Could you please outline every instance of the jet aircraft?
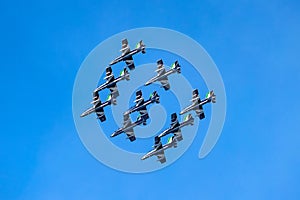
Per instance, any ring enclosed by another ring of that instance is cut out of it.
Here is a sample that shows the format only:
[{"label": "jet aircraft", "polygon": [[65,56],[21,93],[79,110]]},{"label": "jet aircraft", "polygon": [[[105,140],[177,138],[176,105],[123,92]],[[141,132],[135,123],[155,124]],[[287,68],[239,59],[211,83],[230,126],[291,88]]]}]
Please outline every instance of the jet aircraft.
[{"label": "jet aircraft", "polygon": [[102,103],[99,96],[98,92],[94,92],[93,95],[94,97],[92,102],[90,103],[93,104],[93,107],[89,108],[89,109],[82,113],[80,117],[84,117],[94,112],[96,113],[98,119],[102,122],[106,120],[106,117],[104,113],[104,109],[103,108],[111,104],[116,105],[116,101],[112,96],[111,94],[108,96],[107,101],[106,101]]},{"label": "jet aircraft", "polygon": [[152,150],[142,157],[141,160],[144,160],[148,158],[153,156],[157,156],[158,160],[156,160],[161,162],[159,163],[164,163],[166,162],[166,158],[164,152],[165,150],[173,147],[176,148],[177,146],[177,141],[175,137],[176,136],[173,136],[169,138],[167,143],[163,145],[162,145],[160,136],[159,138],[157,135],[155,138],[155,143]]},{"label": "jet aircraft", "polygon": [[130,119],[129,113],[124,113],[123,118],[123,126],[124,127],[120,128],[112,134],[111,135],[110,137],[114,137],[122,133],[124,133],[126,134],[128,139],[132,142],[132,141],[136,140],[136,139],[133,128],[144,123],[144,118],[143,118],[140,116],[138,117],[136,121],[132,123]]},{"label": "jet aircraft", "polygon": [[125,62],[127,66],[130,70],[134,70],[135,68],[134,61],[132,56],[140,52],[141,52],[144,54],[146,53],[145,46],[142,40],[137,44],[135,49],[131,50],[130,49],[127,39],[123,39],[122,42],[122,48],[120,51],[122,52],[121,56],[118,57],[113,60],[110,64],[111,65],[113,65],[119,62],[124,61],[126,61]]},{"label": "jet aircraft", "polygon": [[175,113],[174,112],[171,116],[171,124],[170,128],[169,128],[164,131],[158,136],[159,138],[164,137],[164,136],[172,133],[176,137],[177,141],[181,141],[183,139],[181,131],[181,128],[185,127],[183,126],[193,125],[194,123],[194,119],[191,114],[189,114],[185,117],[183,122],[179,123],[177,119],[177,114]]},{"label": "jet aircraft", "polygon": [[95,89],[95,93],[100,91],[106,88],[108,88],[110,91],[114,99],[115,98],[120,95],[117,87],[117,83],[120,81],[124,80],[124,79],[128,81],[129,79],[130,81],[130,75],[125,67],[121,72],[119,77],[115,78],[113,73],[111,67],[107,67],[106,70],[106,75],[104,79],[106,79],[106,82]]},{"label": "jet aircraft", "polygon": [[193,110],[197,113],[196,114],[200,119],[200,120],[205,118],[205,115],[203,109],[203,105],[211,102],[214,103],[216,103],[216,96],[213,91],[208,92],[205,99],[203,100],[200,99],[198,89],[194,89],[192,93],[192,104],[189,106],[183,109],[180,113],[180,115],[181,115]]},{"label": "jet aircraft", "polygon": [[162,59],[161,59],[157,61],[157,70],[156,68],[157,75],[145,83],[145,86],[149,85],[157,81],[159,81],[162,85],[162,86],[165,90],[169,90],[170,89],[170,85],[168,80],[168,76],[172,74],[178,72],[176,73],[181,73],[181,67],[178,62],[179,61],[176,61],[172,64],[170,69],[167,72],[166,70],[163,64],[163,63]]},{"label": "jet aircraft", "polygon": [[[181,128],[188,125],[193,125],[194,123],[194,118],[189,114],[187,115],[182,123],[179,123],[177,119],[177,115],[178,114],[174,113],[171,116],[171,127],[162,132],[160,135],[155,137],[155,140],[154,149],[149,152],[144,156],[140,159],[144,160],[150,157],[155,155],[158,157],[158,161],[162,163],[166,162],[164,151],[165,150],[172,147],[176,148],[178,143],[179,142],[183,139],[181,131]],[[167,140],[169,141],[164,145],[162,145],[161,140],[161,138],[171,133],[175,134]]]},{"label": "jet aircraft", "polygon": [[138,111],[140,114],[143,119],[144,117],[144,125],[146,125],[146,121],[149,117],[147,110],[147,106],[151,104],[152,103],[160,103],[160,97],[155,90],[152,94],[151,94],[149,99],[145,101],[142,95],[142,91],[140,90],[139,89],[136,93],[136,98],[134,102],[136,103],[136,105],[130,108],[125,113],[131,114],[132,113]]}]

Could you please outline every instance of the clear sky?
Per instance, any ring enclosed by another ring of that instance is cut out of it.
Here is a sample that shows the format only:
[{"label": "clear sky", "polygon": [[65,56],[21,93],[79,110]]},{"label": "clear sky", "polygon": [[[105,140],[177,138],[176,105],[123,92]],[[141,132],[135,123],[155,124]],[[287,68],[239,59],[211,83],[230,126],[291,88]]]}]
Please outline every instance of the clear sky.
[{"label": "clear sky", "polygon": [[[54,1],[0,1],[1,37],[0,55],[2,61],[0,77],[1,103],[0,182],[0,199],[169,199],[300,199],[300,173],[299,134],[300,119],[299,92],[300,68],[299,62],[300,42],[300,1],[249,1],[245,0],[235,1],[158,1],[154,0],[146,2],[140,1]],[[106,167],[89,154],[81,142],[75,128],[72,115],[72,90],[77,71],[84,59],[93,48],[111,35],[130,29],[144,26],[155,26],[173,29],[184,33],[193,38],[205,48],[218,66],[225,84],[227,95],[227,115],[223,132],[217,144],[209,156],[202,160],[197,157],[201,141],[195,141],[187,152],[174,164],[156,172],[147,174],[127,174]]]}]

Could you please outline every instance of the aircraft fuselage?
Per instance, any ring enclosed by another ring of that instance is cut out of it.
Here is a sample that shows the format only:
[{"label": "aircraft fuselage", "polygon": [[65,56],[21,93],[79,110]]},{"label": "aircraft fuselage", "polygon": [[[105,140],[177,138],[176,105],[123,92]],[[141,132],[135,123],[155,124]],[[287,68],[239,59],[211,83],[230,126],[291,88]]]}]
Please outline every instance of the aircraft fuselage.
[{"label": "aircraft fuselage", "polygon": [[146,105],[147,106],[154,102],[154,100],[150,99],[146,101],[141,105],[137,106],[135,106],[131,107],[128,111],[130,114],[137,111],[141,110],[146,109]]},{"label": "aircraft fuselage", "polygon": [[205,99],[200,101],[200,103],[197,103],[193,105],[191,105],[187,107],[181,112],[180,113],[180,114],[184,114],[192,110],[194,110],[198,108],[200,106],[202,106],[210,102],[211,100],[208,98]]},{"label": "aircraft fuselage", "polygon": [[124,79],[126,77],[121,76],[117,78],[112,81],[109,82],[109,81],[99,86],[95,91],[96,92],[100,91],[106,88],[111,88],[116,86],[116,83]]},{"label": "aircraft fuselage", "polygon": [[118,57],[109,64],[112,65],[113,65],[119,62],[126,60],[127,58],[136,54],[143,50],[141,46],[140,48],[136,49],[135,49],[124,55],[122,55]]},{"label": "aircraft fuselage", "polygon": [[167,144],[163,145],[163,147],[159,149],[154,149],[149,152],[144,156],[140,159],[144,160],[152,156],[160,154],[163,154],[166,149],[171,148],[176,145],[176,141],[174,139],[172,142]]},{"label": "aircraft fuselage", "polygon": [[112,134],[111,137],[114,137],[122,133],[127,133],[125,132],[143,123],[144,120],[143,119],[139,119],[133,123],[130,124],[126,126],[119,129]]},{"label": "aircraft fuselage", "polygon": [[111,104],[111,101],[105,101],[103,104],[102,102],[99,106],[99,102],[98,104],[96,103],[95,105],[84,112],[82,113],[80,117],[84,117],[94,112],[98,112],[96,111],[107,106]]},{"label": "aircraft fuselage", "polygon": [[154,82],[157,81],[161,81],[159,80],[164,79],[173,73],[177,72],[176,71],[175,69],[171,69],[169,70],[163,74],[160,75],[160,74],[157,75],[151,79],[147,82],[146,81],[145,85],[149,85]]}]

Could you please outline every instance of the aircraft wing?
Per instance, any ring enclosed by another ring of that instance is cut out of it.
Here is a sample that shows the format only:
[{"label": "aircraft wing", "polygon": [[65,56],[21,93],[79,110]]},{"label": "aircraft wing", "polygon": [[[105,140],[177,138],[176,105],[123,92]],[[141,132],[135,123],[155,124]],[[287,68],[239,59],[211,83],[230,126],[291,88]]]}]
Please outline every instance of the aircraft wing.
[{"label": "aircraft wing", "polygon": [[136,97],[134,101],[136,104],[136,106],[140,106],[140,105],[144,104],[144,99],[142,93],[142,92],[143,91],[139,90],[137,91],[136,92]]},{"label": "aircraft wing", "polygon": [[113,85],[108,87],[111,93],[112,97],[112,98],[116,99],[119,95],[119,93],[118,88],[116,84]]},{"label": "aircraft wing", "polygon": [[166,162],[166,158],[164,152],[165,151],[161,151],[160,153],[156,155],[158,159],[159,162],[160,160],[160,163],[165,163]]},{"label": "aircraft wing", "polygon": [[198,89],[194,89],[196,90],[193,90],[192,95],[192,100],[191,100],[193,104],[200,103],[201,99],[200,100]]},{"label": "aircraft wing", "polygon": [[[123,60],[124,60],[128,68],[131,70],[135,69],[135,67],[132,55],[128,55],[130,52],[130,48],[128,42],[128,40],[127,39],[123,39],[122,42],[122,49],[120,50],[122,53],[121,59],[123,57],[122,61]],[[129,56],[126,56],[127,55]]]},{"label": "aircraft wing", "polygon": [[166,162],[166,160],[162,144],[161,142],[161,138],[157,136],[155,138],[155,142],[154,147],[157,152],[155,154],[157,157],[159,162],[160,161],[162,163]]},{"label": "aircraft wing", "polygon": [[134,141],[136,139],[134,133],[133,127],[131,128],[127,128],[132,125],[132,124],[129,113],[124,113],[123,118],[123,126],[122,130],[123,129],[125,134],[127,135],[130,140],[130,141]]},{"label": "aircraft wing", "polygon": [[106,75],[104,79],[105,79],[109,82],[114,80],[114,76],[111,68],[110,66],[108,67],[106,67]]},{"label": "aircraft wing", "polygon": [[128,126],[131,125],[132,122],[131,122],[130,118],[129,113],[124,113],[123,118],[123,125],[125,129],[127,125]]},{"label": "aircraft wing", "polygon": [[131,142],[135,140],[136,140],[133,128],[129,128],[131,129],[127,129],[125,132],[128,137],[128,138]]},{"label": "aircraft wing", "polygon": [[165,90],[169,90],[170,89],[170,85],[167,77],[165,77],[159,80],[162,85],[162,86]]},{"label": "aircraft wing", "polygon": [[166,73],[165,72],[165,67],[164,67],[162,59],[161,59],[157,61],[157,67],[156,71],[158,74],[158,75]]},{"label": "aircraft wing", "polygon": [[105,116],[103,107],[98,107],[100,108],[96,108],[95,111],[98,119],[102,122],[106,120],[106,116]]},{"label": "aircraft wing", "polygon": [[133,62],[133,57],[131,56],[127,56],[129,57],[124,58],[124,60],[128,68],[131,70],[135,69],[134,60]]},{"label": "aircraft wing", "polygon": [[201,119],[205,118],[205,116],[202,105],[200,105],[200,106],[194,109],[198,117]]},{"label": "aircraft wing", "polygon": [[157,79],[158,80],[159,80],[162,85],[162,87],[166,90],[170,89],[170,84],[169,84],[167,76],[164,76],[166,72],[165,68],[163,64],[163,62],[161,59],[157,61],[157,67],[156,72],[158,73],[156,77]]},{"label": "aircraft wing", "polygon": [[120,51],[122,52],[122,56],[128,54],[130,52],[130,48],[128,42],[128,40],[127,39],[123,39],[122,42],[122,49]]}]

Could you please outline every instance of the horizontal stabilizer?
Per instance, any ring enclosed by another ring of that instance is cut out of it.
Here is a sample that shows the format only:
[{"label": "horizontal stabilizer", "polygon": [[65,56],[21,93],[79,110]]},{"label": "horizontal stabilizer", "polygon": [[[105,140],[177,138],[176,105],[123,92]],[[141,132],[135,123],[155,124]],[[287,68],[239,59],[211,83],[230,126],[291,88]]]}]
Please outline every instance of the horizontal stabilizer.
[{"label": "horizontal stabilizer", "polygon": [[191,114],[189,114],[185,116],[184,121],[184,122],[188,122],[186,123],[193,125],[194,123],[194,119]]},{"label": "horizontal stabilizer", "polygon": [[216,95],[215,95],[213,90],[208,93],[207,94],[206,98],[211,100],[212,103],[216,103]]},{"label": "horizontal stabilizer", "polygon": [[145,45],[142,40],[138,42],[136,46],[136,49],[141,49],[142,53],[145,54],[146,53],[145,46]]},{"label": "horizontal stabilizer", "polygon": [[171,69],[175,69],[177,73],[181,73],[181,67],[178,62],[179,61],[176,61],[171,65]]},{"label": "horizontal stabilizer", "polygon": [[160,103],[160,97],[156,91],[155,91],[150,95],[150,99],[153,103],[153,101],[156,103]]},{"label": "horizontal stabilizer", "polygon": [[127,81],[130,80],[130,75],[127,69],[128,68],[125,68],[121,71],[120,76],[125,78]]},{"label": "horizontal stabilizer", "polygon": [[107,101],[108,102],[111,104],[116,105],[117,103],[116,98],[113,97],[113,94],[110,94],[109,96],[108,94]]}]

